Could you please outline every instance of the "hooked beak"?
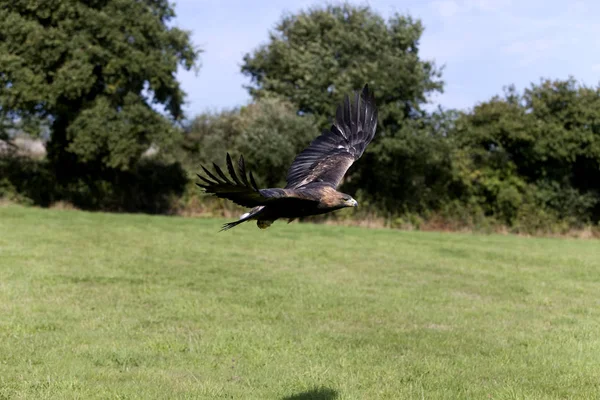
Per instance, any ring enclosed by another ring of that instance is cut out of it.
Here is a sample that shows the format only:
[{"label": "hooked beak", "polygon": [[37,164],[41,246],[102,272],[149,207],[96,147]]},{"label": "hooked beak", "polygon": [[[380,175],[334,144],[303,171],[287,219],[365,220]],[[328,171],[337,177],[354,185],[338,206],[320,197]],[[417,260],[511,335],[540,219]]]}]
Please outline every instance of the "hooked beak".
[{"label": "hooked beak", "polygon": [[351,199],[346,202],[346,203],[348,207],[358,207],[358,203],[355,199]]}]

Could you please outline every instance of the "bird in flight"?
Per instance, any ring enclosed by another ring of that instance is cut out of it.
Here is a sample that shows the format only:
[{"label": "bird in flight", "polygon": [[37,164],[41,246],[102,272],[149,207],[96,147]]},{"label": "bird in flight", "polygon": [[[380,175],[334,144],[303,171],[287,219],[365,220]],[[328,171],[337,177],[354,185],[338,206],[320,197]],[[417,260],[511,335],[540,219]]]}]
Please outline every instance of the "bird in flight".
[{"label": "bird in flight", "polygon": [[229,178],[217,164],[213,163],[214,173],[202,166],[205,176],[197,174],[202,182],[197,184],[207,193],[230,200],[237,204],[252,209],[240,217],[237,221],[226,223],[221,230],[227,230],[247,221],[256,220],[259,229],[265,229],[278,219],[286,219],[290,222],[297,218],[328,213],[346,207],[355,207],[359,204],[352,196],[338,191],[337,188],[346,172],[354,162],[358,160],[374,137],[377,125],[377,110],[373,93],[366,84],[362,91],[354,93],[352,101],[347,95],[337,108],[334,122],[331,127],[311,142],[309,146],[296,156],[287,173],[285,188],[271,188],[259,189],[251,172],[247,174],[244,159],[240,155],[237,174],[231,158],[227,153],[226,162]]}]

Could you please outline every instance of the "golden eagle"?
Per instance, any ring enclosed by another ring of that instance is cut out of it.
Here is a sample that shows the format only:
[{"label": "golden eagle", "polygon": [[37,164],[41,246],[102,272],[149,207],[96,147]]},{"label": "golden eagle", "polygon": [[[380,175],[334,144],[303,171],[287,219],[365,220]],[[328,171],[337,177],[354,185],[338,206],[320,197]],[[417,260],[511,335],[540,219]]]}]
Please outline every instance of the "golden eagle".
[{"label": "golden eagle", "polygon": [[207,192],[232,201],[239,205],[252,209],[238,220],[224,225],[222,230],[226,230],[246,221],[257,220],[258,228],[265,229],[278,219],[285,218],[290,222],[297,218],[326,213],[346,207],[356,207],[359,203],[349,195],[336,190],[346,172],[353,163],[360,158],[366,147],[373,139],[377,125],[377,111],[373,94],[366,84],[361,93],[355,92],[352,103],[347,95],[337,109],[334,123],[329,130],[324,130],[322,134],[312,141],[308,147],[296,156],[287,173],[285,188],[273,188],[259,189],[251,172],[247,175],[243,156],[239,158],[237,175],[229,153],[225,159],[230,178],[213,162],[215,174],[203,167],[206,177],[197,174],[203,183],[196,183]]}]

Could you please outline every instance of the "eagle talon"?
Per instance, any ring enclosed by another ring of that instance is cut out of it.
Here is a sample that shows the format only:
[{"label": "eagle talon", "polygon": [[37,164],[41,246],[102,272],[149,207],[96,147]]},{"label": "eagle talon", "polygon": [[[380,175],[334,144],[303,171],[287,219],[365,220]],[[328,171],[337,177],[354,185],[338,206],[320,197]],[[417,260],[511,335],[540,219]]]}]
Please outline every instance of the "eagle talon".
[{"label": "eagle talon", "polygon": [[261,229],[266,229],[275,221],[267,220],[257,220],[257,226]]}]

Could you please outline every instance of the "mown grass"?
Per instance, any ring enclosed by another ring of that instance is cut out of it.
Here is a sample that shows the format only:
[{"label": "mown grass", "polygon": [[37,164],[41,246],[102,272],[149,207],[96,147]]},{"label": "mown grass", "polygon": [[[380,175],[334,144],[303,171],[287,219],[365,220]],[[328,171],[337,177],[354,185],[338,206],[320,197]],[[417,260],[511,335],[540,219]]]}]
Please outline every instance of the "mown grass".
[{"label": "mown grass", "polygon": [[592,240],[540,239],[493,235],[441,234],[280,223],[263,232],[251,223],[217,235],[222,220],[124,215],[36,209],[0,206],[0,399],[141,398],[260,399],[296,400],[373,399],[595,399],[600,397],[600,242]]}]

